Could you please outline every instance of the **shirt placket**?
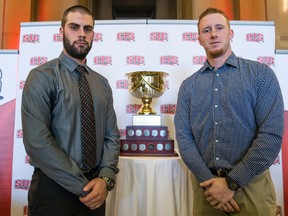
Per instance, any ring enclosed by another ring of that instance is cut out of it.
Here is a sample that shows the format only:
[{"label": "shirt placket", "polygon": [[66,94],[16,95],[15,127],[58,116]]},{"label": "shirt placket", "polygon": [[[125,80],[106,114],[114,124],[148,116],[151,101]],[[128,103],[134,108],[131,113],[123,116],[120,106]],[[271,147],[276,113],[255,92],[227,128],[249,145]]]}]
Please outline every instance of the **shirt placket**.
[{"label": "shirt placket", "polygon": [[214,155],[214,161],[215,167],[219,167],[220,160],[219,147],[220,143],[218,130],[219,125],[218,122],[220,117],[220,113],[219,107],[220,103],[220,85],[219,87],[220,81],[220,74],[218,70],[216,71],[214,71],[214,75],[213,94],[213,129]]}]

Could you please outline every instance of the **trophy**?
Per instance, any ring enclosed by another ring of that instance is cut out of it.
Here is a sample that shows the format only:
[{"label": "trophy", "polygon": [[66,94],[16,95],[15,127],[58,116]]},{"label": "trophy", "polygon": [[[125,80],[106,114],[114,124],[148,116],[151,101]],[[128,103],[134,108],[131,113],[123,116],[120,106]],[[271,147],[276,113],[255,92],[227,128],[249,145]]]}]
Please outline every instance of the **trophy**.
[{"label": "trophy", "polygon": [[159,97],[164,93],[166,89],[165,84],[168,73],[155,71],[137,71],[125,74],[128,78],[128,89],[130,94],[142,100],[143,105],[142,106],[137,113],[137,115],[133,115],[132,126],[126,126],[126,139],[120,139],[121,146],[120,155],[127,156],[175,156],[174,147],[174,140],[168,138],[168,126],[162,126],[161,115],[156,115],[156,113],[151,106],[152,99]]},{"label": "trophy", "polygon": [[141,108],[138,112],[138,114],[142,114],[147,115],[151,114],[155,114],[157,113],[153,110],[151,106],[152,100],[154,98],[160,97],[165,91],[166,87],[165,86],[166,77],[168,76],[168,73],[163,72],[149,71],[140,71],[136,72],[132,72],[125,74],[128,78],[128,87],[130,94],[140,99],[141,99],[143,104]]}]

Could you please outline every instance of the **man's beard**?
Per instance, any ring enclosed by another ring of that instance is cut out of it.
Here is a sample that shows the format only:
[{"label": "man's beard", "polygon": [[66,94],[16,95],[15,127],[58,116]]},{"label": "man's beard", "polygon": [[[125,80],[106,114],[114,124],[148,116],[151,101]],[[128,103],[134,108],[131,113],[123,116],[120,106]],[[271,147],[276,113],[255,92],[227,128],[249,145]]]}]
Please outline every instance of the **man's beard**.
[{"label": "man's beard", "polygon": [[87,47],[79,48],[77,49],[75,46],[76,41],[71,44],[71,43],[67,37],[65,36],[65,32],[63,35],[63,44],[65,49],[67,53],[68,54],[72,57],[76,59],[80,59],[81,60],[85,59],[92,47],[92,42],[89,47],[88,41],[87,43],[85,40],[85,42],[87,45]]},{"label": "man's beard", "polygon": [[210,52],[210,56],[213,58],[217,58],[223,55],[224,53],[224,52],[223,48],[219,49],[218,49]]}]

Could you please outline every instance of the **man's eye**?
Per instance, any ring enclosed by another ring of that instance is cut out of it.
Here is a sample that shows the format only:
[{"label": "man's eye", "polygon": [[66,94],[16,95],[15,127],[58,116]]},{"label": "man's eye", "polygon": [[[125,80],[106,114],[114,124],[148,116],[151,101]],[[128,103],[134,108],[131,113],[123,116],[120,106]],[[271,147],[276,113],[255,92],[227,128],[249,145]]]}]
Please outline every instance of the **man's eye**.
[{"label": "man's eye", "polygon": [[73,30],[77,30],[79,28],[76,26],[71,26],[72,31]]},{"label": "man's eye", "polygon": [[94,30],[90,28],[86,28],[85,31],[86,32],[88,33],[93,31]]}]

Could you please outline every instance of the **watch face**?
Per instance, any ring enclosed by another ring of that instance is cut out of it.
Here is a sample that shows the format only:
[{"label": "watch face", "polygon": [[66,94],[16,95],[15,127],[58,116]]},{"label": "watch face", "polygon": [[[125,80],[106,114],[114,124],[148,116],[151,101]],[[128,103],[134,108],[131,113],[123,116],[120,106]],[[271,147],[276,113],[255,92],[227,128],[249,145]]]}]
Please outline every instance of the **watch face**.
[{"label": "watch face", "polygon": [[115,184],[114,180],[108,177],[100,177],[105,181],[107,190],[110,191],[114,188]]},{"label": "watch face", "polygon": [[114,182],[110,180],[110,181],[106,183],[107,185],[107,189],[110,191],[114,188],[115,184]]},{"label": "watch face", "polygon": [[234,182],[230,182],[230,185],[229,185],[231,189],[235,191],[239,189],[239,188],[238,184]]},{"label": "watch face", "polygon": [[237,182],[232,179],[231,177],[227,176],[225,177],[227,178],[225,178],[227,182],[228,186],[230,190],[237,191],[240,187]]}]

